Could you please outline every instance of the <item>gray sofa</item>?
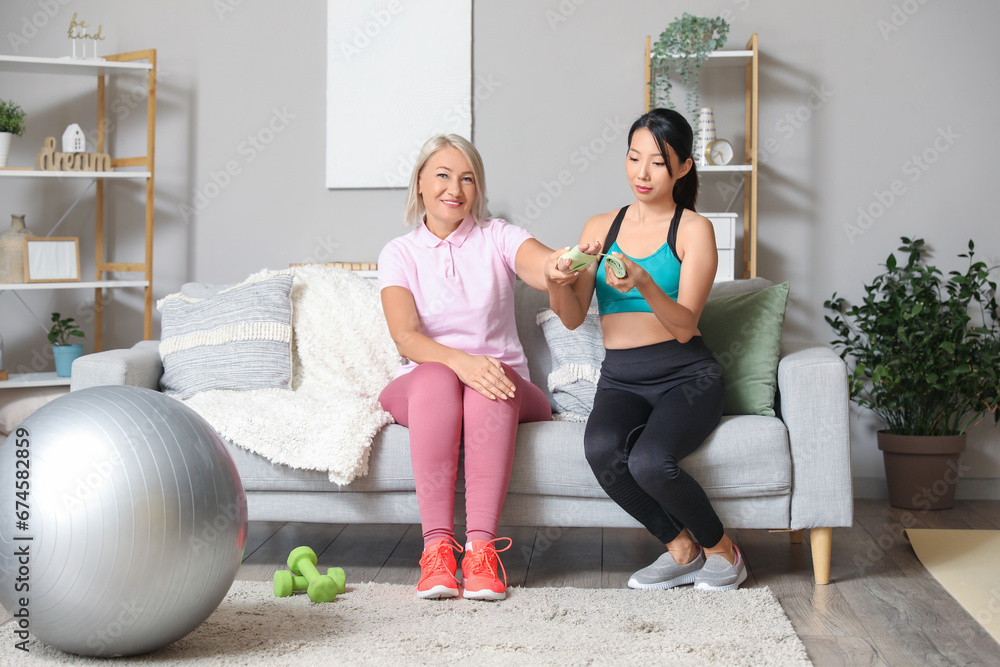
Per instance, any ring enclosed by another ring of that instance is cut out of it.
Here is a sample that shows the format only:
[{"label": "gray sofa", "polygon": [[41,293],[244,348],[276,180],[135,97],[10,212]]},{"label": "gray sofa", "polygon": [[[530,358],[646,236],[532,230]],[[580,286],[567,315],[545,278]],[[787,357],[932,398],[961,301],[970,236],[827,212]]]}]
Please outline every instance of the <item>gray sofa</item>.
[{"label": "gray sofa", "polygon": [[[682,466],[702,484],[727,528],[810,531],[815,581],[821,584],[829,582],[832,527],[851,526],[853,509],[850,468],[849,401],[845,363],[827,346],[783,345],[778,371],[778,416],[726,416],[697,452],[683,460]],[[342,488],[330,482],[324,472],[281,466],[237,446],[229,446],[243,480],[251,520],[357,523],[420,523],[409,459],[408,429],[392,423],[377,435],[371,452],[368,475]],[[639,525],[603,493],[583,456],[584,423],[567,421],[522,424],[519,428],[513,473],[502,517],[503,526],[628,527]],[[106,384],[127,384],[157,389],[162,369],[155,341],[144,341],[129,349],[107,351],[82,357],[73,365],[71,390]],[[547,296],[518,282],[516,292],[517,328],[529,361],[531,378],[550,395],[545,383],[553,361],[541,329],[536,323],[536,312],[548,305]],[[745,292],[771,284],[757,279],[716,284],[712,297]],[[461,496],[457,503],[457,523],[463,524]]]}]

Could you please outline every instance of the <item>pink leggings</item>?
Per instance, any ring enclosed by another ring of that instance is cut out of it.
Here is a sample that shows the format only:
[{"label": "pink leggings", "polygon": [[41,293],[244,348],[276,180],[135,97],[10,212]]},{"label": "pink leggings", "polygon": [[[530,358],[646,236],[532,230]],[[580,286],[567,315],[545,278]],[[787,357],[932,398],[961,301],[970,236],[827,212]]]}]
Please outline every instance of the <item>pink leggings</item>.
[{"label": "pink leggings", "polygon": [[425,546],[444,537],[454,537],[455,496],[460,443],[464,427],[465,458],[466,538],[488,540],[496,537],[500,513],[507,491],[514,455],[517,424],[522,422],[551,420],[551,408],[543,392],[504,363],[503,370],[516,386],[514,398],[490,400],[461,382],[455,373],[443,363],[427,362],[396,378],[382,392],[379,401],[398,423],[409,428],[411,458]]}]

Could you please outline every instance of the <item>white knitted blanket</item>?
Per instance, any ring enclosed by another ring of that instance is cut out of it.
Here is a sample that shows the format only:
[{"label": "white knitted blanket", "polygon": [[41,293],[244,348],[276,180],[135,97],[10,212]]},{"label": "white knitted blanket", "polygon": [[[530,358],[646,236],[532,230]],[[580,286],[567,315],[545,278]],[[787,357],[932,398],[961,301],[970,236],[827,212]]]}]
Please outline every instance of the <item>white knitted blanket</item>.
[{"label": "white knitted blanket", "polygon": [[293,352],[292,390],[266,389],[245,391],[217,390],[201,392],[184,401],[201,415],[226,439],[271,461],[292,467],[325,471],[332,482],[342,485],[368,473],[368,459],[374,435],[393,419],[378,403],[378,394],[391,380],[400,361],[385,321],[376,284],[344,270],[315,266],[295,268],[292,292]]}]

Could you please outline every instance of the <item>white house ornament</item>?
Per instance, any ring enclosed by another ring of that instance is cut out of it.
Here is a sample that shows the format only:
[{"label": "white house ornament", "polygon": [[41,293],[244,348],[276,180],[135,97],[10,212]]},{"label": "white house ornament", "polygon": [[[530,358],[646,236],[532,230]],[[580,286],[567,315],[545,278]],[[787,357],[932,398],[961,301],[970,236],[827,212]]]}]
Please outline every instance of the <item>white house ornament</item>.
[{"label": "white house ornament", "polygon": [[82,153],[86,151],[86,138],[84,132],[78,124],[74,123],[68,126],[62,136],[62,151],[65,153]]}]

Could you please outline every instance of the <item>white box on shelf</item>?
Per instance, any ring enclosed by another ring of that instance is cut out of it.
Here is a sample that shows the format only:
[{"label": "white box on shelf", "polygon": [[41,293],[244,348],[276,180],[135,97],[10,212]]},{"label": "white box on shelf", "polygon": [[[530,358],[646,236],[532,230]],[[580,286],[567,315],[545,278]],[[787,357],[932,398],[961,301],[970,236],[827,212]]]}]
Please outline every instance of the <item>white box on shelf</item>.
[{"label": "white box on shelf", "polygon": [[712,222],[715,231],[718,253],[718,267],[715,282],[733,280],[735,276],[735,264],[736,260],[735,245],[735,231],[738,214],[726,212],[724,213],[706,213],[702,214]]}]

